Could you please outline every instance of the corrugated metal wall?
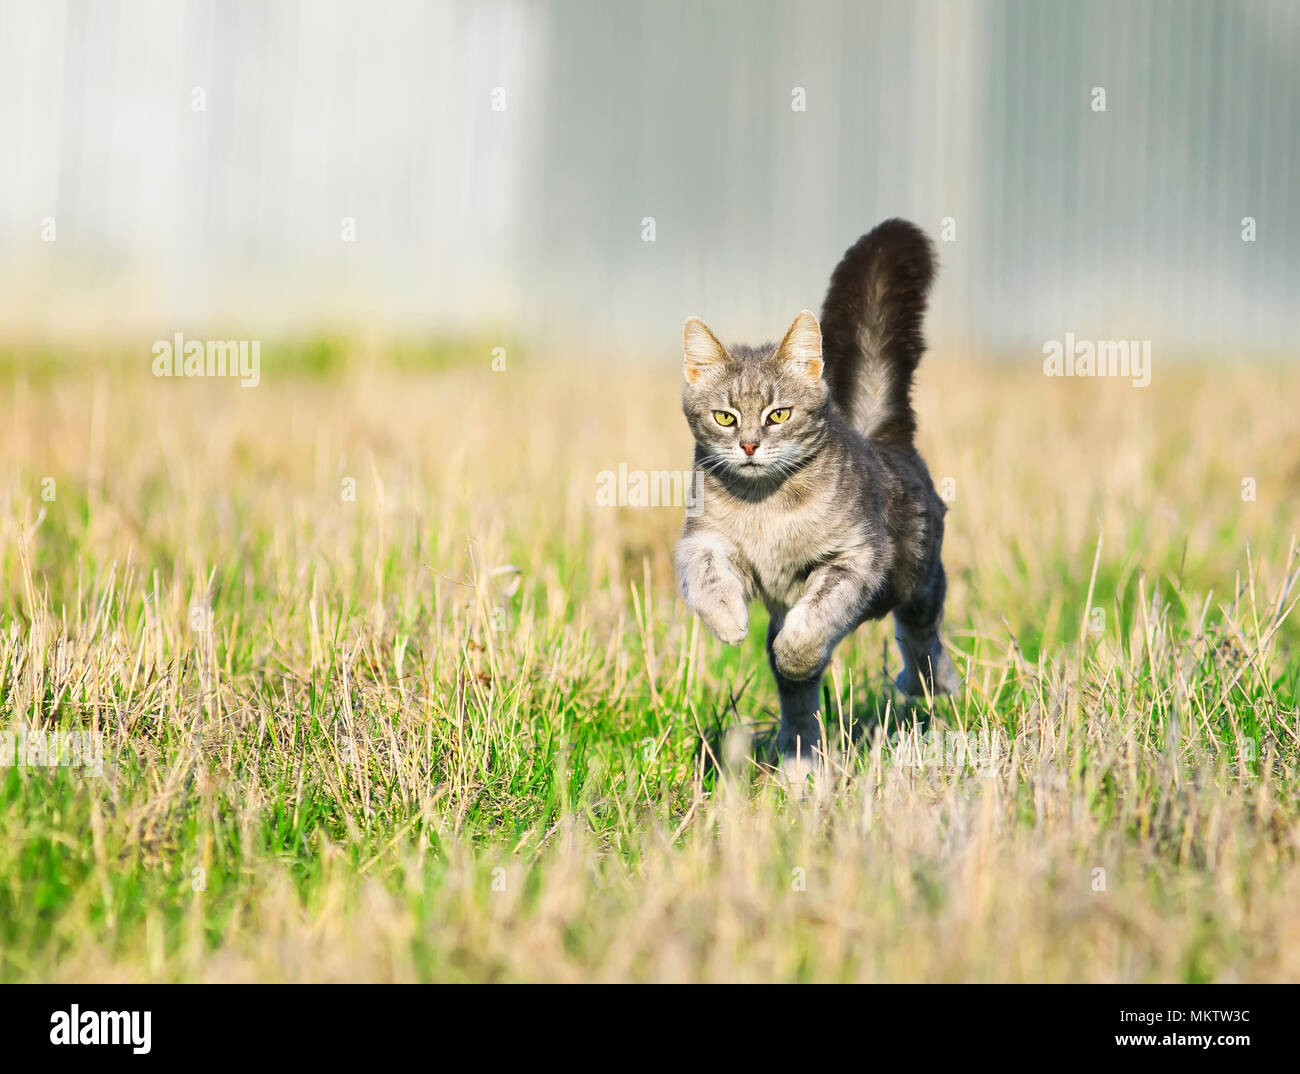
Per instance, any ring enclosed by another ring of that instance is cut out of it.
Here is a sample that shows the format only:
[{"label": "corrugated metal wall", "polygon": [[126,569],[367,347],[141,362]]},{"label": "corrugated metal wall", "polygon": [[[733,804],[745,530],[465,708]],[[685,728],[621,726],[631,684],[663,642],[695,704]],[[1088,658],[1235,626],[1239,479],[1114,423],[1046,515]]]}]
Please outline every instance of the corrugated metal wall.
[{"label": "corrugated metal wall", "polygon": [[[833,260],[858,233],[885,215],[909,215],[939,239],[943,218],[953,218],[957,241],[939,243],[945,272],[935,305],[935,338],[983,348],[1023,348],[1070,331],[1092,338],[1151,338],[1168,350],[1290,349],[1297,302],[1300,4],[1163,0],[1125,3],[604,3],[588,0],[529,3],[2,3],[0,33],[0,316],[12,330],[67,323],[166,332],[231,319],[255,331],[349,319],[417,325],[509,320],[526,332],[602,345],[671,345],[684,314],[696,311],[728,334],[775,334],[801,305],[816,306]],[[1242,218],[1255,218],[1256,242],[1242,242]],[[42,242],[42,220],[56,219],[57,241]],[[354,218],[356,242],[343,242],[343,217]],[[1093,87],[1105,89],[1106,111],[1093,111]]]}]

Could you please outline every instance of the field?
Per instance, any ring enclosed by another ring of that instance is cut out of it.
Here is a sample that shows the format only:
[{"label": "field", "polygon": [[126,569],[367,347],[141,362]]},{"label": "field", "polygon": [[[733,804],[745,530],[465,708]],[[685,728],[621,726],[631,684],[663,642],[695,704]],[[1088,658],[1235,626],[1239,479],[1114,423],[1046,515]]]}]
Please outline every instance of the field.
[{"label": "field", "polygon": [[[795,787],[769,767],[776,695],[763,657],[761,612],[743,647],[727,650],[688,617],[670,567],[682,507],[603,507],[596,497],[601,471],[684,470],[690,459],[674,353],[635,363],[547,360],[512,347],[507,371],[492,371],[489,343],[420,345],[359,340],[265,345],[260,385],[152,377],[147,348],[8,349],[0,358],[7,408],[0,434],[0,720],[14,744],[0,774],[0,980],[1300,981],[1300,584],[1300,423],[1292,375],[1279,365],[1157,363],[1151,385],[1043,377],[1037,356],[1003,361],[939,353],[927,358],[918,392],[922,449],[949,500],[947,637],[966,687],[954,700],[902,710],[886,685],[899,664],[888,624],[869,624],[839,650],[828,686],[831,773]],[[93,747],[103,764],[18,764],[19,729]]]}]

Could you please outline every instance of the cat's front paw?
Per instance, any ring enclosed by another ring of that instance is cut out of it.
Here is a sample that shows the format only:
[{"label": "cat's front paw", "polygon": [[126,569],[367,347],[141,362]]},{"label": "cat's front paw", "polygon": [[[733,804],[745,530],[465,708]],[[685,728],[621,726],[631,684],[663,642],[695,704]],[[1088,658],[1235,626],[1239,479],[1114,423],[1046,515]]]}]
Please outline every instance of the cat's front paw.
[{"label": "cat's front paw", "polygon": [[811,629],[802,612],[797,607],[788,614],[773,643],[773,659],[780,674],[789,679],[799,681],[811,679],[823,670],[829,658],[828,646],[825,638],[819,633]]},{"label": "cat's front paw", "polygon": [[748,630],[748,606],[741,600],[732,599],[714,603],[707,607],[696,608],[697,612],[708,628],[719,640],[728,645],[738,645],[746,638]]}]

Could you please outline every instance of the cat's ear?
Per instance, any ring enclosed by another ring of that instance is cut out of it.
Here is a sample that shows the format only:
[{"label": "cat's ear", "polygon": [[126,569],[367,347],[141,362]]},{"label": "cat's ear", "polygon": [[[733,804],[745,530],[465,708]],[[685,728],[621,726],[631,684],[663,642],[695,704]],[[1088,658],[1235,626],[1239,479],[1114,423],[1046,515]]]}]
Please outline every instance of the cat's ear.
[{"label": "cat's ear", "polygon": [[699,317],[691,316],[685,322],[683,331],[684,375],[688,384],[694,384],[709,367],[724,363],[728,357],[727,351]]},{"label": "cat's ear", "polygon": [[800,364],[809,377],[816,378],[821,376],[823,368],[822,336],[818,321],[813,313],[805,309],[797,315],[778,349],[778,355],[787,362]]}]

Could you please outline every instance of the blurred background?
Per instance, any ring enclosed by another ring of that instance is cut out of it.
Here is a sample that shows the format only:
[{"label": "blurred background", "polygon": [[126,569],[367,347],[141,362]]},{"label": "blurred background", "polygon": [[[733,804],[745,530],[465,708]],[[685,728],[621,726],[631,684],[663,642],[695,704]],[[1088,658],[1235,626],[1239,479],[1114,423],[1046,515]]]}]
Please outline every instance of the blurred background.
[{"label": "blurred background", "polygon": [[1,0],[0,38],[0,333],[23,337],[308,332],[358,326],[403,333],[507,328],[558,349],[674,354],[683,316],[697,312],[729,337],[778,335],[800,306],[818,307],[829,269],[856,235],[891,214],[916,219],[938,242],[943,267],[930,334],[939,345],[1039,357],[1045,338],[1151,338],[1156,354],[1278,353],[1290,347],[1297,306],[1300,6],[1292,2],[711,2],[190,2]]}]

